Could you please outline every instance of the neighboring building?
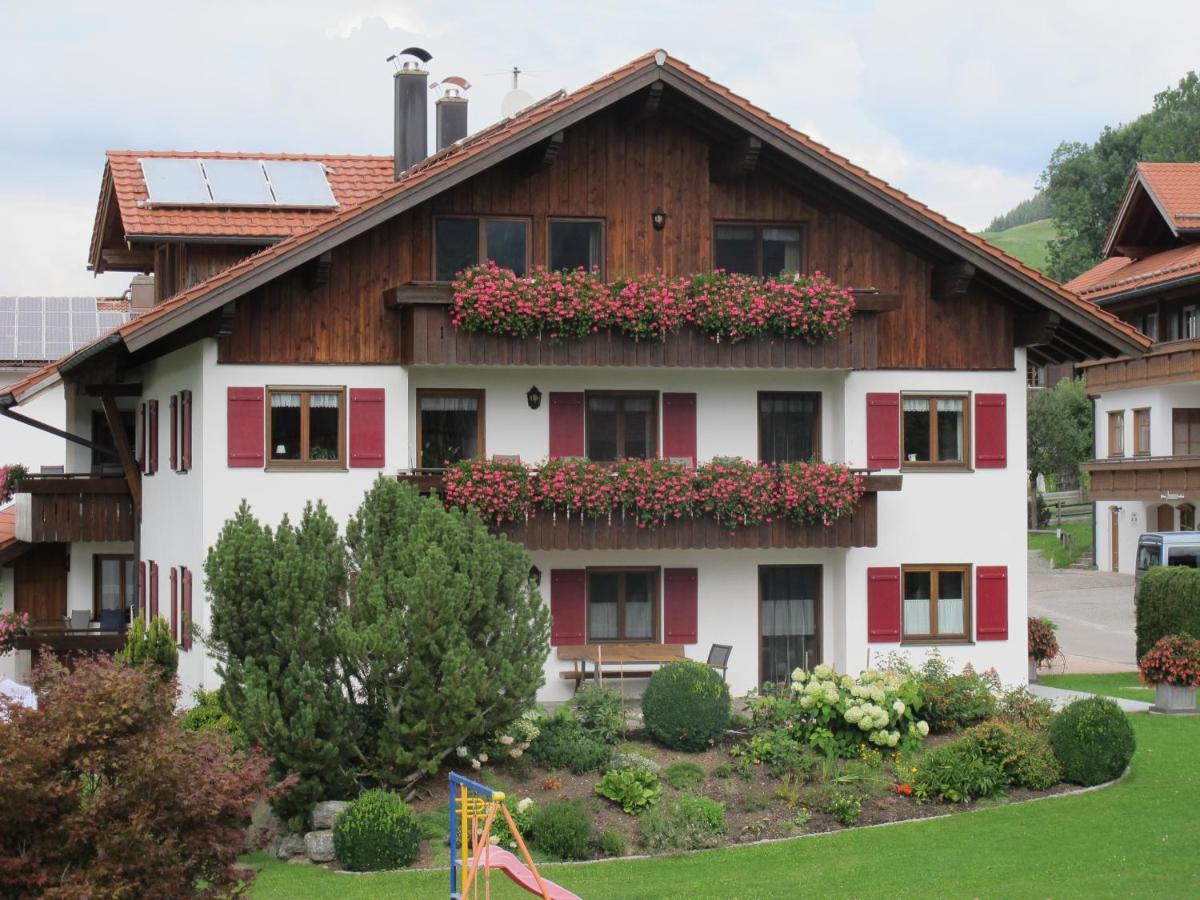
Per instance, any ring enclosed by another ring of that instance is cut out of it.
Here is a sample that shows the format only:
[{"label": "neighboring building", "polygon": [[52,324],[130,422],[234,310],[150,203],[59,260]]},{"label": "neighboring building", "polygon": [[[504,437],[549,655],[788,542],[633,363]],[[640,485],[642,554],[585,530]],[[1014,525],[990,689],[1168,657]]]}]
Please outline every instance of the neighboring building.
[{"label": "neighboring building", "polygon": [[1085,467],[1090,474],[1090,495],[1095,501],[1095,559],[1100,570],[1134,572],[1138,536],[1145,532],[1196,529],[1196,505],[1200,496],[1200,163],[1138,163],[1104,242],[1105,260],[1066,285],[1084,299],[1134,325],[1155,342],[1146,353],[1084,364],[1087,392],[1095,398],[1095,460]]},{"label": "neighboring building", "polygon": [[[791,459],[814,455],[872,470],[855,514],[829,527],[767,527],[730,532],[708,519],[638,530],[617,522],[540,519],[504,528],[528,548],[553,618],[554,647],[608,640],[685,644],[688,656],[704,659],[712,643],[733,644],[728,679],[737,694],[821,660],[852,671],[893,650],[919,659],[933,646],[1015,683],[1026,678],[1025,415],[1026,365],[1138,352],[1147,342],[1136,332],[660,50],[569,94],[557,94],[425,158],[426,73],[410,65],[396,74],[398,108],[417,111],[398,121],[395,179],[354,206],[329,207],[313,224],[161,302],[111,336],[0,391],[0,406],[20,406],[46,385],[66,381],[81,395],[126,397],[140,406],[137,463],[126,457],[126,510],[136,520],[140,604],[171,619],[183,646],[179,670],[186,688],[215,683],[214,661],[180,623],[210,624],[201,569],[206,551],[243,497],[271,524],[319,497],[344,521],[379,475],[437,484],[424,467],[464,455],[515,457],[533,463],[554,456]],[[681,276],[722,267],[755,274],[819,270],[854,290],[859,302],[851,330],[823,344],[760,339],[717,345],[687,329],[661,343],[601,334],[576,342],[523,341],[456,330],[447,312],[452,273],[488,256],[514,269],[596,267],[609,279],[654,269]],[[213,174],[205,162],[148,187],[145,204],[173,203],[180,222],[213,213],[207,227],[225,237]],[[57,496],[32,484],[15,529],[54,522]],[[559,649],[546,662],[545,700],[567,695]],[[262,184],[249,166],[232,203],[248,202]]]}]

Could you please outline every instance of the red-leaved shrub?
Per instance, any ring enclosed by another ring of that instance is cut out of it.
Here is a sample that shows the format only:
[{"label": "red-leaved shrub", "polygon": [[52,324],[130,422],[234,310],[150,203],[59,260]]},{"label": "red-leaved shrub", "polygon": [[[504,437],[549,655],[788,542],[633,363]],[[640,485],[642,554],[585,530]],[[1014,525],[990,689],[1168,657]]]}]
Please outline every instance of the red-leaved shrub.
[{"label": "red-leaved shrub", "polygon": [[269,759],[232,751],[224,734],[185,732],[175,714],[177,686],[161,681],[152,667],[116,666],[106,659],[83,658],[70,671],[46,658],[34,669],[39,710],[5,706],[6,722],[0,722],[0,771],[3,775],[3,801],[0,805],[0,896],[172,898],[227,895],[241,879],[233,864],[245,845],[245,830],[251,807],[264,793]]}]

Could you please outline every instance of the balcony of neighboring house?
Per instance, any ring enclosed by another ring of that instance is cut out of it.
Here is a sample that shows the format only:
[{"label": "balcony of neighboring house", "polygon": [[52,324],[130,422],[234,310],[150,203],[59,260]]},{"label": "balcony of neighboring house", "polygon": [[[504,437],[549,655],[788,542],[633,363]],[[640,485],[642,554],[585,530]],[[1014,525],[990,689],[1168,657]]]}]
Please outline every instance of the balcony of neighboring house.
[{"label": "balcony of neighboring house", "polygon": [[1082,467],[1089,475],[1089,497],[1094,500],[1127,500],[1154,503],[1189,500],[1194,502],[1200,495],[1200,455],[1176,455],[1155,457],[1144,455],[1091,460]]},{"label": "balcony of neighboring house", "polygon": [[1156,343],[1144,354],[1138,357],[1126,357],[1082,363],[1078,367],[1084,376],[1086,389],[1090,396],[1110,391],[1200,381],[1200,338],[1190,337]]},{"label": "balcony of neighboring house", "polygon": [[17,540],[30,544],[88,542],[130,542],[134,540],[136,519],[133,501],[127,480],[118,475],[67,474],[30,474],[17,484],[15,494]]}]

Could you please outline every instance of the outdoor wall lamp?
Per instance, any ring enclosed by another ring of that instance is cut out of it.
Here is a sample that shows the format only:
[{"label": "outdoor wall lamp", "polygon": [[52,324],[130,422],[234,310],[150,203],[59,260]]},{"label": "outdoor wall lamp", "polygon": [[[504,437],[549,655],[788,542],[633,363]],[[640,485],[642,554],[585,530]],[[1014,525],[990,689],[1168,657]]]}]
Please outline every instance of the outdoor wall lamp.
[{"label": "outdoor wall lamp", "polygon": [[542,392],[534,384],[527,392],[526,397],[530,410],[536,410],[540,407],[542,398]]},{"label": "outdoor wall lamp", "polygon": [[665,227],[667,217],[667,213],[659,206],[651,213],[652,224],[655,231],[662,231]]},{"label": "outdoor wall lamp", "polygon": [[540,586],[542,574],[540,569],[536,566],[531,566],[529,573],[529,578],[535,586]]}]

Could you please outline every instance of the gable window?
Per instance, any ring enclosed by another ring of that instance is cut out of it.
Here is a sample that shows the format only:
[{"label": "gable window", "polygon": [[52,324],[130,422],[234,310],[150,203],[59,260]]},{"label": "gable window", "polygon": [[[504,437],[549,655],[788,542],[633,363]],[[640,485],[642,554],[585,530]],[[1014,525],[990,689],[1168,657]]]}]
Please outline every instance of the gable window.
[{"label": "gable window", "polygon": [[452,281],[459,271],[490,259],[499,267],[509,269],[521,276],[525,275],[528,267],[528,222],[523,219],[482,217],[440,217],[435,220],[435,280],[442,282]]},{"label": "gable window", "polygon": [[1200,311],[1197,306],[1193,305],[1183,307],[1181,315],[1181,322],[1182,338],[1186,339],[1200,337]]},{"label": "gable window", "polygon": [[1124,411],[1108,412],[1108,457],[1121,457],[1125,455],[1124,442]]},{"label": "gable window", "polygon": [[1200,455],[1200,408],[1176,408],[1172,410],[1173,440],[1172,455],[1181,456]]},{"label": "gable window", "polygon": [[1146,408],[1134,409],[1134,456],[1150,456],[1150,409]]},{"label": "gable window", "polygon": [[345,462],[344,437],[344,389],[323,387],[268,388],[269,402],[268,441],[270,467],[342,468]]},{"label": "gable window", "polygon": [[1148,312],[1140,317],[1140,329],[1145,335],[1153,340],[1157,341],[1158,337],[1158,312]]},{"label": "gable window", "polygon": [[967,436],[968,434],[966,396],[903,395],[902,438],[905,466],[964,466],[968,457]]},{"label": "gable window", "polygon": [[581,268],[586,271],[603,270],[603,223],[598,220],[568,219],[553,219],[548,222],[548,268],[552,270],[572,270]]},{"label": "gable window", "polygon": [[797,226],[783,226],[760,224],[716,224],[714,238],[714,267],[728,272],[774,278],[783,272],[799,272],[803,270],[802,229]]},{"label": "gable window", "polygon": [[657,611],[658,603],[658,569],[589,569],[587,573],[587,641],[655,641],[658,633]]},{"label": "gable window", "polygon": [[484,454],[484,394],[483,390],[417,389],[417,440],[419,468],[437,468]]},{"label": "gable window", "polygon": [[657,395],[629,393],[588,393],[586,400],[586,454],[593,461],[609,462],[624,458],[647,459],[657,456]]},{"label": "gable window", "polygon": [[969,636],[968,566],[904,566],[902,570],[903,602],[903,637],[907,640],[967,640]]},{"label": "gable window", "polygon": [[817,392],[758,392],[759,460],[768,463],[784,463],[809,460],[820,457],[820,423],[821,395]]},{"label": "gable window", "polygon": [[93,617],[103,628],[114,629],[124,626],[128,619],[128,610],[134,607],[136,584],[134,561],[132,555],[94,555],[94,584]]}]

